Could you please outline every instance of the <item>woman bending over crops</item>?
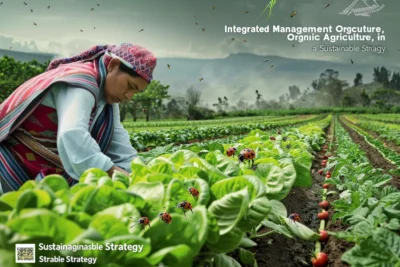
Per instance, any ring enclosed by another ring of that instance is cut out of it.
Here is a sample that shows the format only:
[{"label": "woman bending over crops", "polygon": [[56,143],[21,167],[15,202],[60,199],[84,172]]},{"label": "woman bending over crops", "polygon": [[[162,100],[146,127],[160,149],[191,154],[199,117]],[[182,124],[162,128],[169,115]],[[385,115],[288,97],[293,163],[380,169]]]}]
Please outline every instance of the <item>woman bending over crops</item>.
[{"label": "woman bending over crops", "polygon": [[59,174],[65,177],[70,185],[77,183],[82,173],[89,168],[98,168],[104,170],[111,176],[116,169],[127,175],[131,171],[130,164],[138,152],[131,146],[128,132],[121,126],[118,102],[132,98],[134,94],[144,90],[152,79],[152,75],[156,64],[156,57],[143,47],[126,43],[119,46],[112,45],[96,46],[76,56],[52,61],[45,72],[27,81],[14,91],[0,106],[0,192],[16,191],[26,181],[32,179],[39,180],[50,174]]}]

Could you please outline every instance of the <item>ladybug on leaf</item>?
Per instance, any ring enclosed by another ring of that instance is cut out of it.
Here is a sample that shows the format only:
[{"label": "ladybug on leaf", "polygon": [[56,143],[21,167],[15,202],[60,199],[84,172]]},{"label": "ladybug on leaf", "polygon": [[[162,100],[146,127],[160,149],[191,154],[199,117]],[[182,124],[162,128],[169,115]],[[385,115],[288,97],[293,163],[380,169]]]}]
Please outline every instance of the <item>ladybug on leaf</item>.
[{"label": "ladybug on leaf", "polygon": [[237,148],[233,147],[231,147],[227,149],[226,154],[228,157],[234,156],[237,150]]},{"label": "ladybug on leaf", "polygon": [[254,159],[256,156],[256,154],[254,150],[247,148],[248,149],[243,149],[240,153],[238,158],[239,160],[239,162],[245,162],[243,161],[247,160],[252,162],[252,168],[254,165]]},{"label": "ladybug on leaf", "polygon": [[[137,222],[137,223],[131,226],[131,228],[135,226],[136,225],[143,225],[143,227],[144,229],[146,225],[148,225],[150,229],[150,220],[146,217],[141,217]],[[133,218],[132,216],[131,218]]]}]

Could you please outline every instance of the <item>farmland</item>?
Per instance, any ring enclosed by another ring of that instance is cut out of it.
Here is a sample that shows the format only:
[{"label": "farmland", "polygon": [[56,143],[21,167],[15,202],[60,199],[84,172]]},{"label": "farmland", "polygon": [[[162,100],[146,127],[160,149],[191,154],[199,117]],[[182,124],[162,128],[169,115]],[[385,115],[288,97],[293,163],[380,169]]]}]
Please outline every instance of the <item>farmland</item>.
[{"label": "farmland", "polygon": [[[119,173],[110,177],[100,169],[89,169],[81,177],[79,183],[70,188],[62,177],[55,175],[48,176],[40,181],[28,181],[17,191],[0,196],[0,266],[14,266],[14,244],[23,243],[63,244],[67,245],[114,244],[141,245],[143,249],[139,252],[122,251],[80,250],[74,253],[64,250],[40,251],[40,255],[53,256],[95,257],[105,266],[314,266],[399,266],[400,195],[399,116],[395,114],[323,114],[313,115],[263,116],[200,121],[124,122],[124,126],[129,130],[132,144],[140,153],[131,163],[133,171],[129,177]],[[243,149],[254,152],[254,166],[251,160],[238,161],[238,157]],[[182,201],[190,202],[192,209],[177,208],[177,204]],[[137,224],[140,217],[148,217],[151,226]],[[226,154],[231,146],[237,149],[232,158]],[[53,266],[69,266],[62,262]]]}]

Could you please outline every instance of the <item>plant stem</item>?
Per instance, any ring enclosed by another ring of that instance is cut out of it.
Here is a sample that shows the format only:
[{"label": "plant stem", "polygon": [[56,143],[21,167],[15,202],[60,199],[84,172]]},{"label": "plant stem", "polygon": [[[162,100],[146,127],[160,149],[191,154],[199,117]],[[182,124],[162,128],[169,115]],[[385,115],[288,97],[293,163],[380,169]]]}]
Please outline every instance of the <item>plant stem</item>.
[{"label": "plant stem", "polygon": [[274,230],[260,234],[256,234],[249,237],[251,239],[256,238],[260,238],[265,237],[272,234],[276,232],[276,230]]}]

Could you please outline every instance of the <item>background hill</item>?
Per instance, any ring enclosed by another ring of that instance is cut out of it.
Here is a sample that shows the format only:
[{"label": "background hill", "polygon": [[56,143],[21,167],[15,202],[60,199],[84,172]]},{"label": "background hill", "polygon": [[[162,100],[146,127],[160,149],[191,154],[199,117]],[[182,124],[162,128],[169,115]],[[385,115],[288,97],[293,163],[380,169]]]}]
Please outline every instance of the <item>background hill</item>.
[{"label": "background hill", "polygon": [[[172,97],[185,96],[187,88],[193,87],[202,91],[202,104],[208,103],[210,105],[216,102],[218,97],[227,96],[230,103],[234,104],[241,100],[255,103],[255,90],[258,90],[265,100],[277,99],[282,95],[289,92],[288,87],[292,85],[298,86],[302,92],[309,87],[311,91],[311,82],[316,79],[327,69],[333,69],[339,72],[339,79],[346,80],[351,86],[357,72],[363,74],[363,84],[372,83],[373,75],[373,68],[378,66],[371,64],[358,65],[356,61],[354,64],[346,63],[299,59],[291,59],[283,57],[273,56],[268,57],[245,53],[232,54],[226,58],[214,59],[168,58],[159,58],[154,75],[155,79],[161,81],[161,83],[170,85],[169,92]],[[24,62],[29,61],[35,58],[40,62],[44,62],[57,56],[53,54],[39,53],[30,53],[0,49],[0,57],[6,55]],[[351,88],[347,90],[352,97],[360,94],[363,88],[367,88],[367,93],[371,93],[381,86],[377,84],[371,84],[356,88]],[[387,65],[388,70],[399,71],[398,67]],[[168,63],[172,68],[167,68]],[[200,77],[204,79],[199,82]]]}]

